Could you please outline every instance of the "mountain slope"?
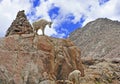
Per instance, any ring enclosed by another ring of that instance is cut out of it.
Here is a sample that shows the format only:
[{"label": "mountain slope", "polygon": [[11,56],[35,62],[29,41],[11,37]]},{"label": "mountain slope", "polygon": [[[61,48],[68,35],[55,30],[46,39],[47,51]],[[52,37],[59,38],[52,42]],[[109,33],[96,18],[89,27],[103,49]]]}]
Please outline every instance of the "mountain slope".
[{"label": "mountain slope", "polygon": [[82,28],[80,28],[72,33],[71,32],[70,39],[80,48],[81,48],[82,53],[82,57],[87,57],[100,58],[105,57],[103,58],[119,57],[120,57],[120,22],[116,21],[113,21],[109,19],[105,18],[99,18],[94,21],[90,22]]}]

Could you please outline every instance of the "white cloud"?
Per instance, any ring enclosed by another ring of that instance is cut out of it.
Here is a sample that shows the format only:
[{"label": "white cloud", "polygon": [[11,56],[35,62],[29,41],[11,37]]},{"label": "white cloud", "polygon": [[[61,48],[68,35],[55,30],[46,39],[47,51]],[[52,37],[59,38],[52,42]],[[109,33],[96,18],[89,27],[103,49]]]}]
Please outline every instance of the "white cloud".
[{"label": "white cloud", "polygon": [[[105,1],[99,0],[65,0],[40,0],[40,5],[35,8],[32,8],[32,3],[28,2],[34,0],[0,0],[0,34],[0,36],[2,32],[3,33],[5,34],[6,29],[10,26],[11,22],[15,19],[16,13],[20,10],[24,9],[26,12],[26,14],[32,11],[33,12],[36,14],[29,16],[29,21],[32,22],[35,20],[42,18],[49,20],[51,20],[51,17],[49,15],[49,11],[54,7],[58,7],[59,9],[58,15],[54,14],[53,14],[55,18],[53,20],[52,18],[53,24],[53,26],[50,30],[47,26],[45,34],[50,35],[55,34],[56,36],[60,35],[63,36],[66,34],[62,33],[60,34],[58,33],[57,33],[55,28],[59,27],[61,24],[61,23],[69,21],[68,16],[71,15],[74,17],[71,21],[72,23],[76,23],[80,21],[80,17],[81,19],[84,15],[85,21],[83,24],[84,25],[90,21],[91,21],[97,18],[105,17],[109,18],[113,20],[120,20],[120,10],[119,12],[120,6],[120,1],[118,0],[109,0],[108,2],[104,3],[103,2]],[[102,5],[100,5],[99,1],[102,2]],[[62,27],[63,29],[65,28],[63,27]]]},{"label": "white cloud", "polygon": [[[120,20],[119,16],[120,18],[120,15],[117,15],[116,9],[118,11],[120,7],[116,8],[116,6],[120,5],[120,4],[119,0],[111,0],[106,3],[100,6],[99,4],[95,5],[92,5],[91,10],[91,11],[86,13],[87,17],[83,25],[84,25],[89,22],[96,19],[97,18],[106,18],[104,17],[114,20]],[[119,5],[118,3],[119,1]]]},{"label": "white cloud", "polygon": [[[108,2],[104,3],[103,2],[105,1],[99,0],[78,0],[80,1],[76,0],[68,0],[70,1],[66,0],[49,0],[47,1],[43,1],[39,7],[37,7],[37,15],[40,15],[48,19],[50,19],[48,12],[51,9],[52,5],[53,5],[60,8],[59,13],[55,19],[54,20],[54,27],[56,27],[60,26],[60,25],[62,22],[67,21],[68,18],[67,18],[70,14],[74,16],[74,19],[71,20],[71,22],[76,23],[80,21],[80,17],[81,18],[84,16],[86,19],[84,23],[82,24],[84,25],[90,21],[91,21],[97,18],[104,17],[102,18],[106,17],[114,20],[116,19],[120,20],[118,19],[119,15],[119,12],[117,12],[118,14],[117,16],[115,11],[119,9],[120,7],[116,8],[118,7],[115,8],[116,5],[120,5],[118,2],[120,1],[118,0],[109,0]],[[102,2],[102,5],[100,5],[100,2]]]},{"label": "white cloud", "polygon": [[37,12],[36,10],[36,16],[39,16],[45,19],[50,20],[50,18],[48,12],[50,8],[50,3],[48,1],[44,2],[46,1],[41,1],[41,2],[40,6],[36,7]]}]

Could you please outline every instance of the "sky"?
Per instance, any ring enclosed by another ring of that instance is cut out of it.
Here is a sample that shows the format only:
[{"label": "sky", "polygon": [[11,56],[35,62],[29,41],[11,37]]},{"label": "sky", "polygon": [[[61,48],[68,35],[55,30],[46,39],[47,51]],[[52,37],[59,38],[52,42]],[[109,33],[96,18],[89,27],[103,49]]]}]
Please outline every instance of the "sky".
[{"label": "sky", "polygon": [[[53,22],[52,27],[53,28],[50,28],[47,26],[46,25],[45,34],[49,36],[61,38],[65,38],[69,37],[70,33],[81,27],[85,26],[88,22],[92,21],[98,18],[107,18],[120,21],[120,0],[0,0],[0,37],[4,37],[8,28],[9,28],[11,24],[16,17],[17,12],[21,10],[25,10],[25,13],[28,19],[31,24],[35,21],[42,19],[45,19]],[[39,29],[38,34],[41,34],[41,30],[40,31]]]}]

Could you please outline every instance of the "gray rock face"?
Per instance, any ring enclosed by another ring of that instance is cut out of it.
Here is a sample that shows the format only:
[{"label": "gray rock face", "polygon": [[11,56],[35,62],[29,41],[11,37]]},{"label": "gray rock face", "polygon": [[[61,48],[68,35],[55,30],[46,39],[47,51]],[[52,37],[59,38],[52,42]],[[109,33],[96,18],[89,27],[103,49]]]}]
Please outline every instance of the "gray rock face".
[{"label": "gray rock face", "polygon": [[19,11],[17,15],[15,20],[13,21],[11,25],[8,29],[5,36],[7,36],[17,34],[28,34],[33,33],[33,29],[31,25],[27,19],[26,15],[24,14],[24,10],[20,11]]},{"label": "gray rock face", "polygon": [[70,36],[70,39],[80,48],[81,48],[82,57],[86,57],[101,58],[107,58],[120,57],[120,22],[116,21],[113,21],[106,18],[99,18],[94,21],[90,22],[82,28],[80,28],[72,33]]}]

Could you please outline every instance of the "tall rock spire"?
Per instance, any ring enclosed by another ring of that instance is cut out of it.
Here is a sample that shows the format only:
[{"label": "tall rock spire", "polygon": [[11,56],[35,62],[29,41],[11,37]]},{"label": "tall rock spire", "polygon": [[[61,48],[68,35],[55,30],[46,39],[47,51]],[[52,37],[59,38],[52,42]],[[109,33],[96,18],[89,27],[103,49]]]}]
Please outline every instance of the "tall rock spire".
[{"label": "tall rock spire", "polygon": [[11,25],[8,29],[5,36],[7,36],[17,34],[28,34],[33,33],[33,29],[31,25],[27,19],[26,14],[25,16],[24,10],[20,11],[19,11],[17,15],[15,20],[13,21]]}]

